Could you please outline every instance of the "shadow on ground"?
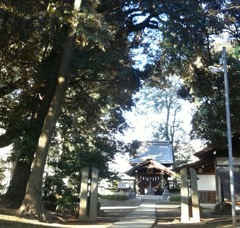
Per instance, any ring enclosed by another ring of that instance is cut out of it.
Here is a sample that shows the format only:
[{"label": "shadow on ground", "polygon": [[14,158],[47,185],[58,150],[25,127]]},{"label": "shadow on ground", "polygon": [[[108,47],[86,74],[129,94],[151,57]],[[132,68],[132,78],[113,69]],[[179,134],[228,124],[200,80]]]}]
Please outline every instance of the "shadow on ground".
[{"label": "shadow on ground", "polygon": [[[140,205],[143,202],[133,199],[129,200],[120,202],[114,201],[108,201],[106,200],[101,202],[101,210],[99,211],[97,221],[80,221],[76,218],[66,218],[61,221],[60,220],[53,223],[40,223],[39,221],[20,217],[15,215],[14,211],[9,212],[0,210],[0,228],[36,228],[51,227],[62,228],[60,227],[69,228],[78,228],[82,227],[87,228],[106,228],[117,221],[118,221],[127,215]],[[156,204],[157,214],[157,218],[153,228],[192,227],[217,228],[232,227],[232,223],[231,216],[227,215],[216,215],[212,213],[212,209],[207,208],[203,208],[203,210],[200,223],[181,223],[181,208],[179,204],[171,204],[170,202],[166,202],[163,204]],[[239,228],[240,226],[240,220],[237,220]]]},{"label": "shadow on ground", "polygon": [[[157,219],[155,224],[154,224],[153,228],[168,228],[177,227],[201,227],[208,228],[233,227],[232,224],[232,220],[230,215],[218,215],[214,214],[212,209],[210,208],[202,208],[201,218],[201,222],[197,223],[181,223],[181,209],[180,205],[169,205],[169,203],[166,207],[166,205],[157,205]],[[237,220],[237,225],[240,226],[240,220]]]}]

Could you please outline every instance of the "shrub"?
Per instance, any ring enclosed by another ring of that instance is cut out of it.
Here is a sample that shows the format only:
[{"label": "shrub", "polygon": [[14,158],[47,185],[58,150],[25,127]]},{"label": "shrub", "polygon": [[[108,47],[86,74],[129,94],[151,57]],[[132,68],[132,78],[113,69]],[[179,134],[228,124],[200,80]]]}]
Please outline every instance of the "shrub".
[{"label": "shrub", "polygon": [[113,200],[123,201],[128,199],[128,196],[126,195],[102,195],[101,197],[102,199]]},{"label": "shrub", "polygon": [[214,213],[217,214],[230,215],[231,213],[231,204],[223,202],[220,202],[216,204],[213,210]]},{"label": "shrub", "polygon": [[45,208],[51,211],[55,211],[57,204],[57,200],[55,195],[53,194],[51,194],[47,196],[43,196],[43,203]]},{"label": "shrub", "polygon": [[179,195],[170,195],[169,197],[169,201],[174,202],[180,202],[181,200],[181,196]]}]

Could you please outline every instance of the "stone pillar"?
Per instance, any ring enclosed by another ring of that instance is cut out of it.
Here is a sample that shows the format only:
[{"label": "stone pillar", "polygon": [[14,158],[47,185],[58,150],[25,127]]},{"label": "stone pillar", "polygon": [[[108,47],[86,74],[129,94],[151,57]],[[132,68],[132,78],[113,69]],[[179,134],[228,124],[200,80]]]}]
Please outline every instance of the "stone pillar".
[{"label": "stone pillar", "polygon": [[82,170],[81,188],[80,191],[80,198],[79,215],[79,219],[82,220],[89,220],[94,221],[97,219],[98,195],[97,191],[98,185],[98,177],[99,173],[98,169],[94,168],[90,169],[87,167]]},{"label": "stone pillar", "polygon": [[89,171],[89,167],[87,167],[82,170],[81,186],[80,193],[80,200],[79,213],[79,217],[80,219],[87,218],[88,216],[88,193],[89,193],[88,189]]},{"label": "stone pillar", "polygon": [[95,221],[97,218],[98,202],[98,190],[97,192],[98,186],[98,182],[99,170],[94,167],[93,166],[92,173],[92,177],[90,191],[90,214],[89,216],[90,220]]},{"label": "stone pillar", "polygon": [[188,174],[186,166],[185,168],[184,168],[180,170],[181,182],[181,222],[189,222],[190,218],[189,211],[189,191]]},{"label": "stone pillar", "polygon": [[198,194],[197,179],[196,171],[194,169],[190,168],[189,170],[190,174],[190,180],[192,195],[191,193],[192,205],[192,219],[190,219],[194,222],[200,222],[200,211],[199,198]]}]

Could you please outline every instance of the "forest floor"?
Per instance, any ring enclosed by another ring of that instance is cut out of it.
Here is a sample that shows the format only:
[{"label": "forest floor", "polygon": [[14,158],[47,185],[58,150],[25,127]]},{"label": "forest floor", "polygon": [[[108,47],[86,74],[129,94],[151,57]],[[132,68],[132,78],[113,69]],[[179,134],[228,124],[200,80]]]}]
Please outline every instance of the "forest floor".
[{"label": "forest floor", "polygon": [[[0,227],[3,228],[38,228],[49,227],[62,228],[60,227],[69,228],[75,228],[79,227],[90,228],[107,228],[112,224],[118,221],[124,217],[138,206],[140,205],[140,201],[133,199],[125,201],[118,201],[102,200],[101,203],[102,209],[99,211],[97,221],[80,221],[76,218],[68,216],[64,216],[58,215],[58,219],[51,223],[42,223],[35,219],[23,217],[19,216],[17,211],[0,208]],[[230,215],[217,215],[212,213],[212,209],[208,207],[203,207],[202,211],[201,222],[199,223],[184,223],[184,224],[180,222],[181,212],[180,204],[165,203],[156,205],[157,211],[157,218],[156,222],[152,228],[189,227],[203,227],[207,228],[228,227],[233,227],[231,217]],[[114,206],[119,208],[113,210],[110,208]],[[237,221],[238,227],[240,227],[240,221]]]}]

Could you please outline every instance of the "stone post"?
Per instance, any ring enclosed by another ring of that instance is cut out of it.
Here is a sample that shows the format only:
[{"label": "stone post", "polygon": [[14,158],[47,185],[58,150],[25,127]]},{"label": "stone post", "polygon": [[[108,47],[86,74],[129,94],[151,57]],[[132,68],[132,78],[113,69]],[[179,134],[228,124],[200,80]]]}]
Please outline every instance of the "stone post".
[{"label": "stone post", "polygon": [[181,222],[189,222],[190,217],[189,212],[189,191],[188,174],[186,166],[185,168],[184,168],[180,170],[181,182]]},{"label": "stone post", "polygon": [[88,217],[88,189],[89,171],[89,167],[87,167],[82,170],[81,188],[80,191],[80,198],[79,215],[79,219],[83,219]]},{"label": "stone post", "polygon": [[191,194],[192,200],[192,219],[190,219],[194,222],[200,222],[200,211],[199,198],[198,194],[197,179],[196,171],[194,169],[190,168],[189,170],[190,174],[190,180],[192,195]]},{"label": "stone post", "polygon": [[93,166],[92,173],[92,177],[90,191],[90,214],[89,216],[90,220],[95,221],[97,218],[98,202],[98,190],[97,192],[98,186],[98,182],[99,170],[94,167]]},{"label": "stone post", "polygon": [[97,219],[98,201],[98,191],[97,193],[98,186],[98,182],[99,170],[94,167],[90,170],[88,166],[82,170],[82,176],[80,194],[79,218],[79,220],[89,220],[94,221]]}]

